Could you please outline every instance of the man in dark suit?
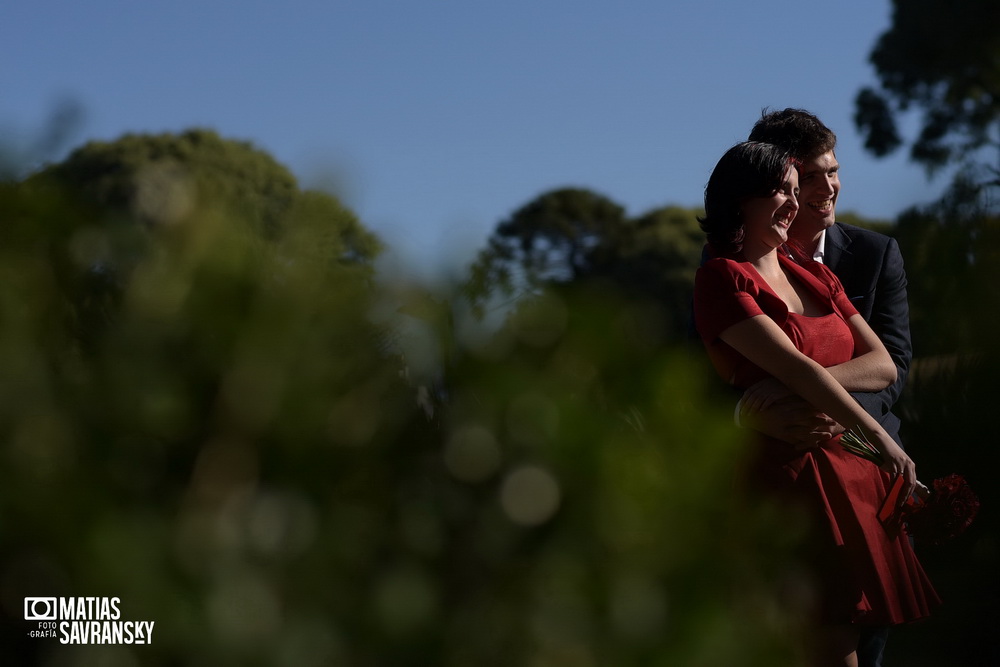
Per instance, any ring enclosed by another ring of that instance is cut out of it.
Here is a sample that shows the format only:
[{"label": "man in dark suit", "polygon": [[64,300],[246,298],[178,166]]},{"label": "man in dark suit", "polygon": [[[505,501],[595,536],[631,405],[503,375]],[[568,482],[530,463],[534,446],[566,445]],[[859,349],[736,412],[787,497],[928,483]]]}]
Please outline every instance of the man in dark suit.
[{"label": "man in dark suit", "polygon": [[869,414],[878,419],[887,432],[899,442],[899,418],[890,411],[898,399],[907,376],[912,354],[909,332],[908,307],[906,295],[906,280],[902,257],[897,242],[890,237],[845,223],[837,223],[826,230],[824,263],[838,276],[852,302],[885,345],[897,368],[897,380],[881,392],[862,392],[853,394]]},{"label": "man in dark suit", "polygon": [[[898,244],[891,237],[835,221],[835,211],[840,192],[839,165],[835,155],[836,137],[815,115],[800,109],[785,109],[764,114],[751,131],[749,140],[775,144],[791,152],[801,163],[799,174],[799,211],[789,230],[789,244],[795,244],[802,253],[828,266],[843,283],[846,294],[886,347],[897,368],[897,380],[880,392],[856,392],[851,395],[899,442],[899,419],[891,410],[905,382],[912,355],[910,339],[905,274]],[[747,426],[800,447],[814,446],[843,431],[843,427],[798,398],[791,398],[762,413],[741,416]],[[888,630],[880,628],[863,632],[858,650],[859,666],[879,667]]]}]

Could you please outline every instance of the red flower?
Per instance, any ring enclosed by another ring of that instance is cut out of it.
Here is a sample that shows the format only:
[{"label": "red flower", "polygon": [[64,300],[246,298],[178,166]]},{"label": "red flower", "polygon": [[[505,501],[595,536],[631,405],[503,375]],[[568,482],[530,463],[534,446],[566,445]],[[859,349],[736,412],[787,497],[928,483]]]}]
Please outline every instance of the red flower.
[{"label": "red flower", "polygon": [[[907,498],[901,510],[896,506],[903,480],[898,476],[879,513],[879,519],[888,530],[895,534],[905,521],[906,529],[916,542],[938,545],[959,535],[971,525],[980,506],[979,500],[963,477],[955,473],[933,481],[930,490],[917,481],[917,490]],[[865,436],[863,429],[858,427],[857,431],[849,429],[841,435],[840,443],[848,452],[879,465],[883,462],[882,454]]]},{"label": "red flower", "polygon": [[933,482],[928,497],[921,499],[914,496],[904,509],[907,532],[919,543],[938,545],[961,534],[971,525],[980,506],[979,500],[963,477],[957,474],[952,474]]}]

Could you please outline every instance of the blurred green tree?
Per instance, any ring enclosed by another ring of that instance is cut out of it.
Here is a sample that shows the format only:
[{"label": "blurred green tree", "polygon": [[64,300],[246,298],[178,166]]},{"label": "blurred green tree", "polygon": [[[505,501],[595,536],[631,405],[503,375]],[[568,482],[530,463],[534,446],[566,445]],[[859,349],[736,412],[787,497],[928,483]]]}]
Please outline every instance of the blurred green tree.
[{"label": "blurred green tree", "polygon": [[645,302],[651,310],[650,316],[663,324],[661,334],[664,343],[682,334],[689,312],[692,286],[704,239],[695,219],[700,210],[669,206],[652,210],[634,219],[628,218],[623,207],[606,197],[585,189],[565,188],[544,193],[519,209],[509,218],[499,224],[470,270],[469,292],[474,303],[481,304],[498,295],[508,298],[532,293],[544,287],[589,285],[616,292],[620,298]]},{"label": "blurred green tree", "polygon": [[473,276],[478,293],[501,286],[509,292],[529,291],[553,282],[570,282],[600,271],[618,244],[618,238],[624,227],[625,213],[622,207],[605,196],[580,188],[563,188],[543,193],[517,210],[507,219],[499,223],[473,269]]},{"label": "blurred green tree", "polygon": [[177,134],[130,134],[111,142],[90,142],[71,152],[65,160],[39,170],[16,187],[29,194],[20,200],[33,207],[44,201],[63,210],[57,220],[49,216],[42,228],[30,213],[23,218],[36,240],[53,256],[55,270],[71,303],[79,337],[86,343],[109,317],[135,267],[153,253],[186,236],[190,225],[201,225],[205,242],[211,242],[213,224],[231,225],[235,237],[262,253],[292,249],[286,261],[317,261],[332,272],[351,272],[371,279],[372,263],[382,248],[379,239],[360,224],[355,215],[329,193],[300,190],[291,171],[249,143],[220,137],[213,131],[196,129]]},{"label": "blurred green tree", "polygon": [[[714,384],[694,356],[664,347],[644,309],[593,282],[563,283],[539,289],[488,335],[469,336],[446,306],[459,297],[416,288],[391,293],[370,274],[374,239],[347,211],[324,196],[298,192],[281,173],[255,197],[268,214],[248,210],[238,191],[212,185],[218,172],[190,172],[170,158],[168,185],[155,206],[137,208],[133,176],[115,181],[113,168],[72,182],[49,176],[0,186],[0,541],[0,648],[4,664],[60,666],[87,664],[318,666],[683,664],[692,666],[803,664],[795,648],[812,588],[788,553],[797,535],[778,509],[740,506],[730,491],[742,448],[725,410],[714,408]],[[124,620],[155,620],[153,643],[142,646],[76,646],[28,636],[22,605],[26,596],[118,596]],[[454,348],[440,390],[429,394],[410,382],[408,364],[395,345],[395,320],[377,314],[400,307],[398,294],[420,294],[420,303]],[[80,345],[81,314],[86,304],[102,316]],[[642,226],[651,236],[673,233],[660,218]],[[109,281],[115,289],[91,291],[88,281]]]},{"label": "blurred green tree", "polygon": [[894,221],[866,217],[854,211],[847,210],[843,211],[838,210],[837,215],[838,221],[858,226],[885,234],[889,235],[893,235],[894,231]]},{"label": "blurred green tree", "polygon": [[223,207],[255,233],[268,238],[276,236],[285,213],[295,199],[297,188],[294,176],[267,154],[244,142],[226,139],[209,130],[191,130],[178,134],[129,134],[110,142],[92,141],[73,151],[66,159],[43,170],[30,180],[54,183],[71,189],[85,200],[112,214],[149,226],[179,222],[192,211],[208,203]]}]

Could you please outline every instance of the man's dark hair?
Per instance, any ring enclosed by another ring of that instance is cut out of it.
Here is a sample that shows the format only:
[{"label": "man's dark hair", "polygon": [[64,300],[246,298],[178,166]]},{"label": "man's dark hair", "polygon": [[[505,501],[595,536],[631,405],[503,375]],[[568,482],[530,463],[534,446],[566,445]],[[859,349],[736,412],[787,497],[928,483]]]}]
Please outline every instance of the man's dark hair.
[{"label": "man's dark hair", "polygon": [[763,110],[761,119],[757,121],[750,133],[748,140],[774,144],[788,151],[792,156],[801,161],[810,160],[835,149],[837,140],[836,135],[813,114],[801,109],[787,108],[780,111]]}]

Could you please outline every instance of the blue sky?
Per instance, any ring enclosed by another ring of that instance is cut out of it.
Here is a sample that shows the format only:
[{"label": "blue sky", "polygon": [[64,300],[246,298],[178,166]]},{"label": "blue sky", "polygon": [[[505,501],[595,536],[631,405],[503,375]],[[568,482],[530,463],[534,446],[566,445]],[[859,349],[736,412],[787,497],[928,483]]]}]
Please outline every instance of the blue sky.
[{"label": "blue sky", "polygon": [[830,3],[746,2],[715,0],[632,1],[482,0],[197,0],[33,0],[5,8],[0,37],[0,145],[19,155],[38,136],[59,100],[71,99],[83,106],[84,118],[67,149],[90,139],[112,139],[126,132],[178,131],[195,126],[213,128],[226,137],[249,140],[291,168],[303,185],[330,188],[390,245],[400,264],[423,273],[468,262],[498,222],[545,190],[569,185],[591,188],[622,204],[633,216],[664,204],[699,205],[708,174],[726,148],[744,138],[763,107],[802,106],[818,114],[838,135],[843,187],[839,209],[889,219],[911,204],[928,201],[942,187],[900,155],[880,161],[864,153],[850,117],[857,89],[876,80],[866,57],[891,18],[889,0],[846,0]]}]

